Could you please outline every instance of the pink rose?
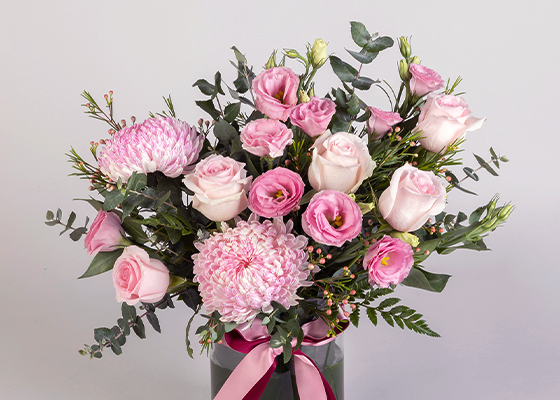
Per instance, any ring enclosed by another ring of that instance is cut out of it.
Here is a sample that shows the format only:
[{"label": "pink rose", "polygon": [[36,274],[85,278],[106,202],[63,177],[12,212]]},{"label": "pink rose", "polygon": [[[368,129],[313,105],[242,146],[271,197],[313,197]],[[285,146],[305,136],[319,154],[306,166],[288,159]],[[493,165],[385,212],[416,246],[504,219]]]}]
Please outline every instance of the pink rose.
[{"label": "pink rose", "polygon": [[331,100],[326,98],[322,99],[312,96],[309,102],[298,104],[293,110],[290,116],[291,123],[299,127],[310,137],[315,137],[324,133],[328,126],[336,110],[336,104]]},{"label": "pink rose", "polygon": [[384,135],[392,131],[392,127],[402,121],[402,119],[398,113],[394,112],[388,112],[372,107],[368,107],[370,112],[370,116],[366,123],[367,130],[371,135],[373,132],[373,138],[377,140],[384,136]]},{"label": "pink rose", "polygon": [[121,224],[120,218],[115,214],[111,212],[107,212],[100,209],[85,237],[84,245],[89,255],[95,255],[100,252],[109,252],[115,250],[115,246],[126,243],[123,237],[125,232]]},{"label": "pink rose", "polygon": [[136,246],[129,246],[124,250],[122,255],[115,262],[112,275],[114,285],[116,292],[116,298],[118,302],[125,302],[129,305],[133,305],[140,301],[148,303],[153,303],[161,300],[166,293],[170,281],[169,272],[165,265],[160,261],[155,259],[151,259],[146,251]]},{"label": "pink rose", "polygon": [[471,115],[471,111],[463,98],[456,96],[430,93],[427,97],[426,101],[421,110],[417,127],[418,129],[423,131],[422,137],[419,141],[422,146],[428,150],[436,153],[444,149],[447,145],[460,138],[468,131],[472,131],[480,128],[486,118],[477,118]]},{"label": "pink rose", "polygon": [[356,202],[346,194],[335,190],[325,190],[314,195],[302,217],[302,229],[317,242],[323,244],[340,247],[347,241],[350,241],[360,234],[362,227],[362,214],[360,209]]},{"label": "pink rose", "polygon": [[300,175],[286,168],[276,168],[266,172],[255,179],[249,193],[249,208],[258,215],[267,218],[283,216],[289,214],[291,210],[297,206],[303,195],[305,185]]},{"label": "pink rose", "polygon": [[263,113],[271,119],[286,121],[290,115],[291,112],[297,103],[297,92],[299,84],[299,78],[290,68],[284,67],[274,67],[264,71],[254,78],[252,82],[253,89],[256,96],[255,103],[257,110]]},{"label": "pink rose", "polygon": [[183,181],[187,188],[194,192],[193,207],[213,221],[226,221],[236,216],[247,207],[247,193],[251,185],[252,177],[247,177],[247,173],[244,168],[245,164],[220,155],[212,155],[197,163],[193,173],[186,175]]},{"label": "pink rose", "polygon": [[377,284],[379,288],[387,288],[391,284],[397,284],[403,281],[408,275],[414,263],[413,256],[413,251],[410,245],[398,239],[386,236],[371,245],[363,261],[363,268],[368,271],[368,280],[371,285]]},{"label": "pink rose", "polygon": [[248,152],[260,157],[267,156],[274,158],[282,156],[286,146],[292,143],[293,134],[292,130],[287,128],[284,124],[278,121],[269,119],[259,119],[250,122],[246,125],[241,133],[240,138],[242,143],[242,147]]},{"label": "pink rose", "polygon": [[390,182],[390,186],[381,194],[378,204],[378,209],[385,220],[396,230],[403,232],[415,231],[423,225],[430,215],[437,215],[444,209],[446,202],[446,191],[444,186],[437,176],[430,171],[423,171],[406,164],[394,172]]},{"label": "pink rose", "polygon": [[375,167],[375,163],[370,156],[366,143],[362,139],[355,135],[343,132],[332,134],[327,130],[324,134],[317,138],[313,146],[312,162],[308,170],[308,174],[309,182],[314,189],[318,191],[325,190],[338,190],[347,193],[352,193],[356,191],[364,180],[371,176]]},{"label": "pink rose", "polygon": [[418,97],[422,97],[426,94],[441,88],[444,86],[444,82],[438,73],[428,68],[418,64],[412,63],[409,66],[409,70],[411,77],[409,84],[411,93]]}]

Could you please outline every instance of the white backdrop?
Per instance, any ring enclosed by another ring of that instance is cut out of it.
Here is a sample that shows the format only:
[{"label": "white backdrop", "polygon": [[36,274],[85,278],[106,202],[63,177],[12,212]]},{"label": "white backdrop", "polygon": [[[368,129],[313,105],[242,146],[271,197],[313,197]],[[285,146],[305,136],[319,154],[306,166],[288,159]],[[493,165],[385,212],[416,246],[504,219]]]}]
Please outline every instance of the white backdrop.
[{"label": "white backdrop", "polygon": [[[293,47],[303,52],[305,43],[321,37],[329,43],[329,51],[349,60],[344,48],[353,49],[348,20],[363,21],[370,31],[394,37],[412,35],[413,52],[445,78],[464,77],[461,87],[475,115],[489,117],[483,128],[469,135],[463,155],[468,165],[476,165],[472,152],[486,156],[491,145],[512,160],[501,168],[499,179],[481,172],[481,182],[468,186],[479,193],[478,197],[452,193],[448,212],[471,211],[497,193],[517,207],[506,227],[498,229],[487,241],[493,252],[462,252],[428,259],[427,269],[454,275],[442,295],[399,286],[397,293],[405,303],[419,310],[442,338],[434,339],[380,323],[376,328],[363,318],[359,331],[353,328],[346,333],[346,399],[560,399],[560,349],[558,233],[558,126],[558,7],[545,0],[526,2],[472,0],[468,2],[430,1],[279,1],[97,1],[93,2],[20,0],[0,2],[0,186],[1,190],[0,275],[0,399],[209,399],[209,364],[206,356],[187,357],[184,342],[184,329],[191,312],[183,306],[159,313],[163,334],[159,335],[148,327],[146,341],[131,336],[118,357],[109,352],[100,360],[90,360],[77,355],[83,343],[93,344],[93,327],[112,326],[120,314],[109,275],[77,281],[90,262],[82,243],[74,243],[43,223],[46,209],[62,208],[66,216],[74,209],[80,222],[96,214],[87,204],[71,200],[88,196],[87,183],[66,175],[72,171],[64,155],[72,145],[85,157],[90,142],[107,136],[106,126],[83,115],[81,92],[86,89],[99,99],[113,89],[117,118],[144,117],[165,108],[161,95],[172,94],[179,117],[193,124],[204,114],[193,102],[204,97],[191,85],[199,78],[211,79],[219,69],[228,83],[236,76],[228,61],[234,57],[229,47],[236,45],[259,71],[273,49]],[[368,76],[397,83],[398,48],[394,47],[362,70]],[[328,66],[319,72],[317,94],[324,95],[336,81]],[[382,108],[389,106],[383,94],[371,90],[364,99]]]}]

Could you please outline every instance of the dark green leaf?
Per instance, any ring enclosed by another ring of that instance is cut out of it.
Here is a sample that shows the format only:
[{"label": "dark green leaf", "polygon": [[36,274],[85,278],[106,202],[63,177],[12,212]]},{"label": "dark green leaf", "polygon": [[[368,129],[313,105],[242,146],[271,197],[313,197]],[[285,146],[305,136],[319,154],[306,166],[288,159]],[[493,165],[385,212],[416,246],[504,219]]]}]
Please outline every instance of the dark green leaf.
[{"label": "dark green leaf", "polygon": [[186,291],[181,294],[181,298],[184,303],[190,308],[196,311],[197,308],[200,300],[200,296],[199,295],[198,290],[195,289],[191,287],[190,287],[186,289]]},{"label": "dark green leaf", "polygon": [[[120,329],[124,336],[128,336],[130,334],[130,330],[129,323],[124,320],[126,319],[122,318],[117,319],[117,323]],[[132,321],[134,318],[135,320],[135,314],[133,318],[130,313],[127,310],[127,316],[131,316]],[[136,308],[132,307],[134,310],[135,312],[135,309]]]},{"label": "dark green leaf", "polygon": [[490,148],[490,152],[492,156],[492,160],[497,168],[499,168],[499,158],[491,146]]},{"label": "dark green leaf", "polygon": [[394,320],[397,325],[402,329],[404,329],[404,325],[402,320],[399,316],[393,315]]},{"label": "dark green leaf", "polygon": [[318,192],[314,189],[312,189],[304,195],[301,199],[299,203],[300,206],[307,204],[311,201],[311,198]]},{"label": "dark green leaf", "polygon": [[228,122],[233,122],[238,115],[240,111],[241,107],[241,103],[239,102],[237,103],[233,103],[226,106],[224,110],[225,116],[224,114],[224,119]]},{"label": "dark green leaf", "polygon": [[349,114],[356,115],[360,112],[360,103],[358,97],[354,94],[353,93],[350,99],[347,104],[349,105],[348,112]]},{"label": "dark green leaf", "polygon": [[467,220],[467,217],[465,213],[461,212],[459,212],[457,216],[457,220],[456,223],[459,224],[464,221]]},{"label": "dark green leaf", "polygon": [[124,249],[121,248],[110,252],[100,252],[94,257],[87,270],[83,275],[77,279],[80,279],[93,276],[109,271],[113,268],[114,264],[118,257],[120,257]]},{"label": "dark green leaf", "polygon": [[335,56],[330,56],[329,58],[331,66],[336,75],[344,82],[351,82],[356,79],[358,74],[357,70],[347,63],[343,61],[339,58]]},{"label": "dark green leaf", "polygon": [[170,189],[169,191],[165,192],[162,196],[158,197],[157,201],[155,202],[154,209],[159,209],[159,207],[167,201],[171,194],[171,193]]},{"label": "dark green leaf", "polygon": [[367,315],[371,322],[376,326],[377,324],[377,313],[375,309],[373,308],[368,308],[370,307],[366,308],[367,312]]},{"label": "dark green leaf", "polygon": [[351,36],[354,41],[359,47],[363,47],[370,41],[372,37],[368,31],[363,23],[355,21],[351,21]]},{"label": "dark green leaf", "polygon": [[108,192],[105,197],[105,201],[103,205],[103,210],[106,211],[110,211],[117,207],[124,199],[125,198],[121,191],[117,189]]},{"label": "dark green leaf", "polygon": [[357,308],[353,310],[353,312],[349,315],[349,319],[352,324],[357,328],[359,324],[360,310],[358,307]]},{"label": "dark green leaf", "polygon": [[215,90],[211,97],[212,99],[214,98],[219,94],[225,95],[221,87],[221,75],[219,71],[217,72],[216,73],[214,78],[215,80],[214,86],[215,84]]},{"label": "dark green leaf", "polygon": [[406,286],[413,287],[425,290],[435,292],[441,292],[445,287],[448,281],[451,276],[444,274],[434,274],[417,267],[413,267],[410,272],[408,276],[401,283]]},{"label": "dark green leaf", "polygon": [[361,76],[356,79],[352,81],[352,86],[360,90],[368,90],[371,86],[371,85],[375,83],[379,83],[379,81],[374,81],[373,79],[366,77]]},{"label": "dark green leaf", "polygon": [[272,337],[270,341],[270,347],[273,348],[278,348],[282,346],[283,346],[286,341],[286,340],[282,335],[280,331],[277,331]]},{"label": "dark green leaf", "polygon": [[394,322],[390,313],[386,312],[381,312],[381,314],[383,318],[390,326],[394,327]]},{"label": "dark green leaf", "polygon": [[115,355],[119,355],[122,354],[122,350],[120,345],[117,340],[113,340],[110,345],[111,349]]},{"label": "dark green leaf", "polygon": [[377,309],[383,309],[389,307],[390,307],[400,302],[400,299],[396,298],[389,298],[384,300],[378,305]]},{"label": "dark green leaf", "polygon": [[62,217],[62,211],[59,207],[57,210],[56,216],[56,220],[60,221]]},{"label": "dark green leaf", "polygon": [[68,219],[66,226],[66,228],[70,229],[72,225],[76,218],[76,214],[72,211]]},{"label": "dark green leaf", "polygon": [[233,46],[230,48],[234,51],[237,61],[243,64],[247,64],[247,61],[245,57],[236,47],[237,46]]},{"label": "dark green leaf", "polygon": [[125,229],[127,233],[129,233],[136,242],[143,244],[149,240],[142,228],[142,225],[136,222],[132,218],[126,217],[122,223],[122,225]]},{"label": "dark green leaf", "polygon": [[134,306],[130,306],[124,302],[123,301],[121,308],[122,315],[124,320],[127,324],[129,324],[135,321],[137,316],[136,309]]},{"label": "dark green leaf", "polygon": [[356,52],[346,49],[349,54],[355,59],[359,62],[364,64],[368,64],[370,63],[377,57],[378,53],[374,52],[369,52],[363,48],[360,52]]},{"label": "dark green leaf", "polygon": [[88,203],[93,207],[94,207],[97,212],[103,208],[103,203],[95,199],[91,198],[89,199],[73,199],[75,200],[84,201]]},{"label": "dark green leaf", "polygon": [[175,229],[167,226],[165,227],[166,233],[167,233],[172,244],[176,244],[177,243],[181,240],[182,234],[182,229]]},{"label": "dark green leaf", "polygon": [[220,114],[215,108],[212,100],[208,100],[204,101],[195,101],[196,104],[203,110],[209,114],[212,118],[212,119],[216,120],[219,118]]},{"label": "dark green leaf", "polygon": [[250,106],[253,108],[255,108],[255,107],[254,103],[250,100],[244,97],[240,96],[239,98],[240,102]]},{"label": "dark green leaf", "polygon": [[394,42],[392,38],[385,36],[381,37],[379,37],[365,45],[364,47],[367,51],[374,52],[379,52],[383,50],[393,46]]},{"label": "dark green leaf", "polygon": [[226,121],[222,119],[218,119],[214,127],[214,134],[218,140],[229,143],[230,140],[232,140],[239,135],[236,129]]},{"label": "dark green leaf", "polygon": [[288,341],[286,341],[283,345],[283,360],[285,364],[289,362],[292,357],[292,346],[290,342]]},{"label": "dark green leaf", "polygon": [[142,173],[137,173],[135,170],[127,182],[127,190],[140,191],[147,185],[147,175]]},{"label": "dark green leaf", "polygon": [[199,79],[192,85],[193,87],[198,86],[198,87],[202,93],[209,96],[213,94],[215,89],[215,86],[211,84],[207,81],[204,79]]},{"label": "dark green leaf", "polygon": [[114,339],[114,335],[113,331],[109,328],[97,328],[95,329],[94,330],[94,339],[101,345],[105,342],[103,341],[108,342]]},{"label": "dark green leaf", "polygon": [[147,319],[150,324],[154,329],[156,332],[161,333],[161,329],[160,326],[159,321],[156,314],[153,312],[148,312],[146,315]]},{"label": "dark green leaf", "polygon": [[69,237],[74,241],[78,241],[81,237],[82,235],[87,233],[87,229],[84,227],[76,228],[76,229],[70,233]]},{"label": "dark green leaf", "polygon": [[143,196],[132,194],[129,195],[129,196],[125,198],[122,202],[122,213],[123,213],[121,218],[123,219],[130,215],[136,206],[143,202],[144,198]]},{"label": "dark green leaf", "polygon": [[135,333],[139,338],[144,339],[146,338],[145,331],[145,327],[143,322],[139,315],[138,317],[137,315],[135,322],[134,326],[133,324],[133,329]]},{"label": "dark green leaf", "polygon": [[50,221],[45,221],[45,224],[49,226],[54,226],[58,224],[58,221],[57,220],[54,220]]},{"label": "dark green leaf", "polygon": [[47,211],[46,215],[46,219],[49,220],[55,219],[54,218],[54,214],[51,210]]},{"label": "dark green leaf", "polygon": [[233,322],[226,322],[225,321],[224,326],[226,332],[230,332],[234,330],[238,325],[237,323]]},{"label": "dark green leaf", "polygon": [[478,175],[476,174],[472,168],[468,167],[464,167],[463,170],[467,176],[476,181],[480,180],[479,179]]},{"label": "dark green leaf", "polygon": [[480,166],[487,170],[490,174],[494,176],[498,176],[498,175],[483,158],[475,154],[474,155]]}]

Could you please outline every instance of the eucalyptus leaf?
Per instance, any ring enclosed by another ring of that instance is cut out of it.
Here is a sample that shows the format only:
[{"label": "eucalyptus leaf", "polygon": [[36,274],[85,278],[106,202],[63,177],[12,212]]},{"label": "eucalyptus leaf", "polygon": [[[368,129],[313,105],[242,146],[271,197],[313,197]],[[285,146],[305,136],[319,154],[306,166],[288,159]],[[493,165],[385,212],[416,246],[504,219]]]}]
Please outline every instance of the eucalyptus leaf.
[{"label": "eucalyptus leaf", "polygon": [[146,315],[147,319],[150,324],[154,329],[156,332],[161,333],[161,329],[157,315],[153,312],[148,312]]},{"label": "eucalyptus leaf", "polygon": [[202,93],[209,96],[213,94],[215,90],[215,86],[209,83],[209,82],[204,79],[199,79],[191,86],[194,87],[198,87]]},{"label": "eucalyptus leaf", "polygon": [[394,43],[394,41],[392,38],[385,36],[381,37],[377,37],[374,41],[368,43],[364,46],[363,46],[367,51],[374,52],[379,52],[388,48],[392,47]]},{"label": "eucalyptus leaf", "polygon": [[490,166],[483,158],[475,154],[473,154],[480,165],[482,167],[488,171],[491,175],[495,176],[499,176]]},{"label": "eucalyptus leaf", "polygon": [[329,58],[331,66],[335,74],[344,82],[351,82],[355,80],[358,75],[358,71],[350,65],[339,58],[335,56],[330,56]]},{"label": "eucalyptus leaf", "polygon": [[240,111],[241,107],[241,102],[236,102],[238,103],[233,103],[226,106],[224,110],[224,119],[228,122],[233,122],[238,115]]},{"label": "eucalyptus leaf", "polygon": [[199,291],[191,287],[189,287],[182,293],[181,294],[181,299],[187,306],[195,311],[197,310],[198,305],[200,301],[200,297],[198,292]]},{"label": "eucalyptus leaf", "polygon": [[359,52],[357,52],[346,49],[347,52],[355,59],[359,62],[364,64],[368,64],[372,62],[377,56],[380,53],[376,52],[370,52],[364,49],[363,49]]},{"label": "eucalyptus leaf", "polygon": [[368,43],[369,43],[372,37],[368,31],[363,23],[355,21],[351,21],[351,34],[352,38],[356,44],[360,47],[364,47]]},{"label": "eucalyptus leaf", "polygon": [[135,333],[139,338],[144,339],[146,338],[145,331],[145,327],[143,322],[140,316],[137,316],[135,322],[134,326],[133,324],[133,329]]},{"label": "eucalyptus leaf", "polygon": [[214,134],[218,140],[228,142],[232,140],[239,135],[237,131],[233,126],[223,119],[218,119],[214,126]]},{"label": "eucalyptus leaf", "polygon": [[51,210],[47,211],[46,215],[46,219],[49,220],[55,219],[54,218],[54,214]]},{"label": "eucalyptus leaf", "polygon": [[81,238],[82,235],[87,233],[87,228],[83,227],[79,227],[81,228],[76,228],[75,230],[71,232],[69,236],[72,240],[76,242],[77,241]]},{"label": "eucalyptus leaf", "polygon": [[371,86],[371,85],[375,83],[379,83],[379,81],[374,81],[373,79],[366,77],[361,76],[356,79],[352,81],[352,86],[360,90],[368,90]]},{"label": "eucalyptus leaf", "polygon": [[214,105],[212,100],[207,100],[205,101],[195,101],[195,102],[201,109],[209,114],[212,118],[212,119],[216,120],[219,118],[220,114],[216,109]]}]

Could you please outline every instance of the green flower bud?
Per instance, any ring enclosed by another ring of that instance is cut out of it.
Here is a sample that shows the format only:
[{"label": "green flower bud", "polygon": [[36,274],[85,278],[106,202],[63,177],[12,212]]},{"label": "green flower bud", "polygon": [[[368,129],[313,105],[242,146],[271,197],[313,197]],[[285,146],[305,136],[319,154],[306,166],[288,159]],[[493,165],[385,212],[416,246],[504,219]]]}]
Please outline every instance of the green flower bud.
[{"label": "green flower bud", "polygon": [[265,66],[265,69],[269,69],[277,66],[276,61],[276,50],[274,50],[270,57]]},{"label": "green flower bud", "polygon": [[399,45],[401,54],[407,61],[411,55],[411,48],[407,40],[407,38],[403,36],[398,39],[399,41]]},{"label": "green flower bud", "polygon": [[308,92],[309,97],[313,97],[314,95],[314,86],[312,85]]},{"label": "green flower bud", "polygon": [[300,57],[301,57],[299,53],[294,49],[284,49],[284,52],[287,57],[293,59]]},{"label": "green flower bud", "polygon": [[369,212],[374,209],[374,203],[357,203],[361,211],[362,215],[363,215]]},{"label": "green flower bud", "polygon": [[418,64],[422,63],[421,62],[421,60],[416,56],[414,56],[411,61],[411,63]]},{"label": "green flower bud", "polygon": [[324,39],[317,38],[314,43],[311,50],[312,56],[312,64],[314,68],[318,68],[324,64],[327,58],[327,43],[322,40]]},{"label": "green flower bud", "polygon": [[399,239],[404,242],[409,244],[414,248],[418,247],[419,243],[419,239],[416,235],[406,232],[405,232],[394,231],[389,234],[390,237]]},{"label": "green flower bud", "polygon": [[304,90],[300,90],[298,98],[299,98],[300,103],[306,103],[310,101],[310,98]]},{"label": "green flower bud", "polygon": [[503,222],[508,219],[510,215],[513,210],[513,206],[511,204],[507,204],[507,205],[501,208],[498,214],[498,219],[502,222]]},{"label": "green flower bud", "polygon": [[408,65],[404,59],[401,59],[399,63],[399,74],[403,82],[408,82],[406,81],[410,80],[410,75]]}]

